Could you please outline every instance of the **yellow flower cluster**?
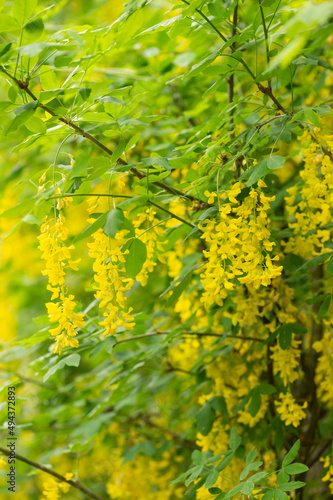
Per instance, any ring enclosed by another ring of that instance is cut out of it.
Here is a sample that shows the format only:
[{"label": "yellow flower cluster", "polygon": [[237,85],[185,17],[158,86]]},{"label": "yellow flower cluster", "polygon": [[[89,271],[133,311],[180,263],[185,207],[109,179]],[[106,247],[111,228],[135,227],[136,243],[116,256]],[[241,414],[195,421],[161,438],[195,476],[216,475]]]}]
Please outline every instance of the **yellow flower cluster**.
[{"label": "yellow flower cluster", "polygon": [[51,302],[46,304],[50,322],[57,322],[60,324],[55,328],[49,330],[51,334],[56,337],[56,342],[53,348],[54,352],[59,352],[60,355],[63,348],[68,346],[75,347],[79,345],[78,340],[74,338],[77,334],[76,328],[83,328],[85,323],[84,319],[84,315],[74,312],[76,304],[73,300],[74,299],[74,295],[65,296],[62,292],[60,295],[60,302],[56,303]]},{"label": "yellow flower cluster", "polygon": [[271,348],[271,358],[273,361],[273,367],[274,375],[277,375],[279,373],[284,385],[286,386],[290,383],[292,383],[299,378],[299,360],[301,352],[300,347],[301,341],[296,340],[292,339],[290,346],[284,350],[277,344]]},{"label": "yellow flower cluster", "polygon": [[136,280],[140,282],[143,287],[147,284],[149,273],[153,272],[154,268],[156,265],[156,252],[158,252],[157,257],[161,262],[165,262],[163,254],[164,251],[163,246],[167,241],[160,242],[158,237],[162,237],[166,234],[159,224],[161,221],[155,217],[156,212],[152,208],[148,208],[132,220],[133,225],[135,228],[136,237],[140,236],[140,240],[146,245],[147,253],[147,257],[140,272],[136,277]]},{"label": "yellow flower cluster", "polygon": [[[302,138],[304,161],[304,169],[300,172],[300,176],[303,182],[291,187],[287,191],[289,195],[286,199],[286,208],[290,218],[288,226],[293,230],[294,234],[285,244],[285,252],[297,254],[307,259],[326,251],[324,245],[331,237],[331,229],[323,227],[331,222],[332,217],[333,203],[332,188],[333,190],[333,163],[328,155],[323,155],[318,144],[313,142],[309,132],[305,131]],[[326,143],[329,150],[333,150],[333,136],[325,136],[323,139]]]},{"label": "yellow flower cluster", "polygon": [[184,493],[182,485],[178,484],[170,486],[170,481],[174,478],[177,473],[176,464],[169,466],[173,462],[179,462],[183,458],[172,456],[170,452],[164,452],[162,456],[158,459],[147,456],[137,456],[135,460],[123,463],[123,457],[116,451],[111,455],[112,465],[112,474],[106,486],[109,497],[113,500],[119,499],[124,500],[140,500],[144,498],[148,500],[171,500],[179,498],[183,498]]},{"label": "yellow flower cluster", "polygon": [[301,421],[306,417],[306,413],[303,409],[307,407],[307,401],[301,406],[297,403],[290,392],[285,393],[287,394],[280,393],[279,398],[281,399],[276,404],[277,410],[280,415],[282,420],[284,421],[286,425],[293,425],[294,427],[298,427]]},{"label": "yellow flower cluster", "polygon": [[[70,486],[68,483],[64,482],[59,482],[53,479],[51,479],[43,484],[44,488],[43,494],[45,498],[45,500],[58,500],[63,497],[62,493],[67,493],[69,490]],[[72,473],[66,473],[64,478],[68,481],[72,479],[73,475]]]},{"label": "yellow flower cluster", "polygon": [[229,291],[235,290],[237,280],[241,284],[252,285],[257,290],[261,285],[268,286],[273,279],[281,274],[283,266],[275,266],[272,260],[277,260],[278,256],[271,258],[270,253],[275,243],[270,241],[269,220],[267,212],[274,197],[268,197],[262,192],[252,189],[249,194],[242,202],[238,202],[236,198],[244,186],[241,182],[236,182],[227,193],[229,202],[220,205],[219,214],[219,221],[211,220],[205,221],[202,225],[204,232],[202,236],[209,249],[203,252],[207,259],[202,276],[202,283],[204,290],[202,301],[208,307],[215,303],[221,306]]},{"label": "yellow flower cluster", "polygon": [[59,323],[58,327],[50,330],[51,334],[56,337],[56,342],[52,350],[61,354],[64,347],[70,346],[74,347],[78,347],[78,340],[73,338],[77,335],[76,328],[82,328],[84,325],[84,314],[79,314],[74,312],[75,304],[73,295],[67,296],[65,289],[65,268],[69,267],[75,270],[78,269],[77,264],[81,259],[71,260],[71,251],[75,247],[72,245],[67,247],[66,242],[68,235],[68,231],[64,225],[65,221],[64,215],[60,212],[55,218],[46,217],[41,227],[41,233],[39,237],[39,248],[42,253],[42,257],[46,262],[46,269],[41,272],[48,277],[48,282],[47,289],[52,292],[51,300],[60,298],[59,302],[46,304],[48,311],[50,321]]},{"label": "yellow flower cluster", "polygon": [[126,299],[125,292],[129,290],[133,285],[133,279],[126,277],[123,266],[125,260],[124,255],[121,250],[121,246],[127,241],[126,236],[129,230],[122,230],[116,233],[115,237],[111,240],[100,228],[93,236],[93,241],[88,243],[89,251],[89,256],[95,259],[93,264],[94,276],[94,281],[93,288],[96,290],[95,297],[100,300],[99,307],[107,309],[104,313],[105,319],[98,323],[105,328],[104,335],[114,335],[120,326],[129,331],[135,327],[134,319],[130,314],[133,308],[126,309],[125,303]]},{"label": "yellow flower cluster", "polygon": [[320,458],[320,462],[322,460],[324,469],[327,469],[326,473],[322,479],[323,482],[329,482],[329,488],[332,495],[333,495],[333,463],[332,459],[329,455],[324,458]]}]

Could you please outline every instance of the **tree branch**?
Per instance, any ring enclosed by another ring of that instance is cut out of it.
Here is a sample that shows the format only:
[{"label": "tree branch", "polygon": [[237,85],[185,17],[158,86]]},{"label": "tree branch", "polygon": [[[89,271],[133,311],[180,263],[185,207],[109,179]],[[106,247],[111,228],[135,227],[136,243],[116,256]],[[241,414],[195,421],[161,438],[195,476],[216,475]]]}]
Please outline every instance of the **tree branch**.
[{"label": "tree branch", "polygon": [[[248,336],[226,335],[207,332],[194,332],[188,331],[190,332],[180,332],[181,335],[186,335],[207,336],[216,337],[225,339],[231,338],[239,340],[247,340],[260,342],[264,342],[266,339],[261,339],[256,337]],[[152,332],[122,339],[118,340],[115,345],[130,341],[139,339],[146,338],[158,335],[168,335],[171,331],[163,331],[157,330],[154,332]]]},{"label": "tree branch", "polygon": [[[89,497],[95,500],[105,500],[100,497],[83,486],[80,482],[72,480],[66,480],[66,478],[60,474],[56,472],[51,469],[18,454],[15,454],[15,458],[20,461],[25,463],[46,473],[51,475],[61,481],[69,484],[79,490],[85,494]],[[0,447],[0,452],[9,457],[10,453],[7,449]]]},{"label": "tree branch", "polygon": [[[43,104],[39,103],[37,98],[28,87],[27,83],[17,79],[16,77],[12,75],[2,66],[0,66],[0,71],[9,77],[19,88],[27,93],[33,101],[37,102],[37,106],[39,107],[63,123],[77,132],[77,133],[96,145],[110,156],[112,157],[113,151],[106,146],[92,135],[85,131],[70,120],[64,117],[57,115],[54,111]],[[168,193],[179,196],[193,202],[205,203],[196,198],[181,191],[160,181],[154,181],[153,184],[159,187]],[[116,163],[125,166],[129,166],[129,170],[132,174],[134,176],[140,179],[147,178],[146,174],[135,167],[131,167],[127,162],[119,158]]]}]

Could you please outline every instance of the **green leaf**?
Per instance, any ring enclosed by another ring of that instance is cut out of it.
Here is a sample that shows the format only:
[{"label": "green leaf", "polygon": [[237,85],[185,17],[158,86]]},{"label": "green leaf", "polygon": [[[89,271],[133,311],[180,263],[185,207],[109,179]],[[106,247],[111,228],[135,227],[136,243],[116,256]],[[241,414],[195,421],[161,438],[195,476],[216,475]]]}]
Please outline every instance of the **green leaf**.
[{"label": "green leaf", "polygon": [[304,110],[304,114],[307,120],[311,122],[313,124],[318,127],[320,127],[321,124],[318,116],[316,112],[312,109],[309,108]]},{"label": "green leaf", "polygon": [[[247,187],[251,186],[266,175],[270,171],[268,170],[273,170],[278,169],[283,167],[285,160],[282,156],[275,155],[277,156],[273,156],[266,158],[250,169],[251,174],[247,182]],[[247,173],[246,173],[241,177],[245,177]]]},{"label": "green leaf", "polygon": [[172,18],[167,19],[147,29],[141,33],[139,34],[141,35],[148,32],[155,31],[159,31],[161,27],[162,28],[167,27],[174,23],[176,21],[181,18],[181,15],[179,15]]},{"label": "green leaf", "polygon": [[291,482],[283,484],[282,484],[278,487],[283,491],[292,491],[303,487],[307,484],[305,482],[297,481],[291,481]]},{"label": "green leaf", "polygon": [[296,270],[303,265],[306,261],[301,257],[297,255],[293,254],[286,254],[285,256],[282,264],[285,272],[290,273]]},{"label": "green leaf", "polygon": [[147,258],[147,250],[145,245],[142,241],[137,238],[129,239],[122,248],[123,252],[127,250],[130,252],[124,255],[125,259],[125,268],[127,273],[131,278],[135,279],[141,270]]},{"label": "green leaf", "polygon": [[192,460],[195,465],[204,465],[206,461],[206,455],[198,450],[194,450],[191,456]]},{"label": "green leaf", "polygon": [[252,172],[246,184],[247,187],[250,187],[260,179],[264,177],[268,172],[269,170],[267,164],[267,159],[265,159],[253,167],[253,170],[251,169]]},{"label": "green leaf", "polygon": [[44,29],[44,24],[42,20],[43,19],[38,18],[30,22],[25,25],[23,34],[22,43],[27,44],[25,43],[30,43],[39,39]]},{"label": "green leaf", "polygon": [[253,481],[255,483],[259,481],[268,475],[268,473],[266,472],[259,472],[251,476],[251,481]]},{"label": "green leaf", "polygon": [[270,395],[275,393],[276,392],[276,388],[272,385],[267,383],[268,382],[263,382],[257,386],[256,389],[260,394]]},{"label": "green leaf", "polygon": [[14,112],[17,116],[13,119],[7,128],[5,132],[5,136],[12,132],[16,131],[19,127],[25,123],[34,113],[35,109],[37,105],[37,101],[33,101],[20,107],[14,110]]},{"label": "green leaf", "polygon": [[280,330],[279,337],[279,344],[281,348],[281,349],[286,350],[291,344],[292,339],[292,335],[290,331],[288,331],[283,325]]},{"label": "green leaf", "polygon": [[186,74],[185,73],[184,78],[190,78],[195,76],[200,73],[203,69],[210,65],[217,57],[218,56],[218,52],[214,52],[193,66],[190,71]]},{"label": "green leaf", "polygon": [[282,491],[278,489],[277,488],[274,492],[273,499],[276,500],[289,500],[289,496],[285,493]]},{"label": "green leaf", "polygon": [[304,464],[299,463],[296,463],[288,465],[285,467],[285,471],[289,474],[292,475],[296,474],[300,474],[309,470],[309,468]]},{"label": "green leaf", "polygon": [[10,15],[6,14],[0,14],[0,32],[7,32],[19,29],[20,27],[19,21]]},{"label": "green leaf", "polygon": [[148,158],[142,158],[142,162],[147,166],[151,166],[156,165],[154,166],[159,166],[166,170],[171,170],[171,166],[167,159],[168,158],[156,157],[152,157]]},{"label": "green leaf", "polygon": [[215,411],[208,402],[206,402],[199,411],[196,415],[196,421],[199,432],[204,436],[207,436],[211,430],[213,426],[215,419]]},{"label": "green leaf", "polygon": [[64,358],[51,367],[44,376],[43,379],[44,382],[59,369],[62,369],[65,365],[70,366],[78,367],[80,362],[81,358],[79,354],[75,353],[70,355],[65,358]]},{"label": "green leaf", "polygon": [[[191,270],[183,277],[181,277],[181,280],[179,284],[175,287],[173,292],[171,296],[167,299],[166,303],[166,307],[169,307],[176,302],[181,295],[187,288],[191,282],[192,278],[192,270]],[[177,281],[179,282],[179,278]]]},{"label": "green leaf", "polygon": [[255,417],[257,414],[260,408],[261,404],[261,397],[258,391],[256,390],[255,389],[252,393],[251,401],[249,407],[249,412],[252,417]]},{"label": "green leaf", "polygon": [[207,478],[205,482],[205,489],[207,489],[214,485],[217,480],[218,480],[219,476],[218,472],[215,470],[213,470],[207,477]]},{"label": "green leaf", "polygon": [[222,493],[222,490],[220,488],[214,487],[212,487],[208,489],[209,493],[213,495],[219,495],[217,494]]},{"label": "green leaf", "polygon": [[53,69],[48,66],[45,65],[41,67],[41,68],[39,76],[41,85],[44,91],[53,90],[53,89],[57,89],[60,87],[60,83],[57,75],[56,74],[53,70]]},{"label": "green leaf", "polygon": [[209,403],[215,410],[220,412],[221,414],[225,416],[229,414],[228,413],[226,402],[224,397],[222,396],[215,396],[209,399]]},{"label": "green leaf", "polygon": [[201,466],[197,466],[192,469],[191,470],[191,474],[185,482],[185,486],[187,486],[192,482],[197,479],[200,474],[202,473],[203,467]]},{"label": "green leaf", "polygon": [[273,170],[279,169],[283,167],[286,159],[281,156],[275,155],[277,156],[272,156],[268,158],[267,159],[267,165],[268,169]]},{"label": "green leaf", "polygon": [[107,213],[106,220],[103,230],[105,234],[111,238],[114,238],[117,232],[123,229],[124,223],[124,215],[123,211],[119,208],[115,208]]},{"label": "green leaf", "polygon": [[246,481],[242,486],[241,492],[245,495],[249,496],[251,495],[253,490],[254,490],[255,485],[254,484],[252,481]]},{"label": "green leaf", "polygon": [[224,457],[221,461],[216,467],[216,470],[220,472],[221,471],[225,469],[230,463],[234,455],[233,451],[230,451],[230,450],[226,452]]},{"label": "green leaf", "polygon": [[82,87],[78,90],[80,97],[81,97],[83,101],[87,101],[91,93],[91,88],[87,87]]},{"label": "green leaf", "polygon": [[327,267],[326,268],[328,273],[332,275],[333,275],[333,257],[331,257],[331,258],[327,264]]},{"label": "green leaf", "polygon": [[100,99],[99,97],[98,102],[106,103],[110,103],[118,105],[123,105],[123,107],[126,103],[123,101],[115,97],[111,96],[106,96],[101,98]]},{"label": "green leaf", "polygon": [[323,263],[329,258],[332,256],[333,252],[326,252],[326,253],[319,255],[315,256],[315,257],[308,261],[297,269],[297,273],[304,272],[308,272],[311,268]]},{"label": "green leaf", "polygon": [[114,345],[116,345],[117,341],[115,337],[116,336],[108,336],[107,340],[106,341],[106,349],[107,353],[111,354],[113,350]]},{"label": "green leaf", "polygon": [[220,21],[228,17],[228,12],[225,7],[224,7],[218,2],[214,2],[216,3],[209,3],[208,5],[208,9],[211,14],[212,15]]},{"label": "green leaf", "polygon": [[[1,44],[0,47],[0,58],[1,58],[7,54],[10,50],[12,46],[12,45],[11,41],[10,43]],[[13,88],[12,86],[11,88]]]},{"label": "green leaf", "polygon": [[253,448],[248,454],[246,458],[246,465],[248,465],[256,458],[257,454],[257,449],[255,448]]},{"label": "green leaf", "polygon": [[65,363],[67,366],[71,366],[78,367],[80,363],[81,356],[79,354],[75,353],[74,353],[65,358],[64,359]]},{"label": "green leaf", "polygon": [[19,22],[22,25],[28,21],[34,12],[35,9],[37,5],[37,0],[15,0],[15,1],[12,8],[12,14]]},{"label": "green leaf", "polygon": [[244,483],[240,483],[230,491],[227,494],[224,498],[227,499],[231,498],[242,490],[243,486]]},{"label": "green leaf", "polygon": [[126,152],[132,148],[139,140],[140,138],[141,132],[138,132],[129,140],[125,148],[125,150]]},{"label": "green leaf", "polygon": [[277,483],[278,485],[283,484],[289,481],[290,477],[290,476],[283,468],[282,471],[281,469],[277,475]]},{"label": "green leaf", "polygon": [[330,306],[331,300],[331,294],[327,294],[327,295],[320,307],[317,315],[317,319],[319,320],[323,319],[326,315]]},{"label": "green leaf", "polygon": [[1,213],[0,217],[10,218],[14,218],[21,217],[31,210],[31,209],[35,204],[36,200],[33,198],[28,198],[26,199],[25,199],[21,202],[13,207],[10,208]]},{"label": "green leaf", "polygon": [[240,478],[240,480],[242,480],[246,478],[249,473],[250,472],[258,468],[262,465],[263,462],[261,461],[258,461],[251,463],[246,466],[241,473]]},{"label": "green leaf", "polygon": [[121,138],[117,146],[113,152],[111,158],[111,163],[116,163],[123,153],[125,148],[125,140],[122,138]]},{"label": "green leaf", "polygon": [[71,179],[81,176],[82,174],[86,174],[86,170],[89,164],[90,158],[90,151],[85,151],[79,155],[76,159],[73,168],[72,172]]},{"label": "green leaf", "polygon": [[171,483],[168,484],[172,485],[182,481],[186,479],[186,478],[190,473],[191,469],[188,470],[180,476],[175,479],[169,482]]},{"label": "green leaf", "polygon": [[308,331],[308,329],[302,325],[301,325],[298,323],[287,323],[283,325],[283,328],[287,331],[291,333],[298,334],[306,334]]},{"label": "green leaf", "polygon": [[31,116],[25,123],[25,127],[32,132],[38,134],[45,134],[47,130],[46,124],[39,118],[35,116]]},{"label": "green leaf", "polygon": [[79,241],[88,237],[94,233],[105,224],[107,213],[105,213],[100,216],[90,225],[84,230],[80,233],[74,238],[73,243],[75,243]]},{"label": "green leaf", "polygon": [[240,445],[241,443],[241,438],[238,434],[238,432],[236,428],[232,428],[230,434],[230,445],[229,443],[230,448],[232,451],[236,451]]}]

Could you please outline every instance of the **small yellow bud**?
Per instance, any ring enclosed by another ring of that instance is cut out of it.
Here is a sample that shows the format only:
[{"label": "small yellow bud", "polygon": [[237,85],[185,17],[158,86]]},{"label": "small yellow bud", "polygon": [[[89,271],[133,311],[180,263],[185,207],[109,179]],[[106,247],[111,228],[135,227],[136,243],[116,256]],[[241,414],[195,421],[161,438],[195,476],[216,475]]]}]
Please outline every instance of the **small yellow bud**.
[{"label": "small yellow bud", "polygon": [[267,187],[266,183],[261,179],[259,179],[258,183],[258,187],[262,188]]}]

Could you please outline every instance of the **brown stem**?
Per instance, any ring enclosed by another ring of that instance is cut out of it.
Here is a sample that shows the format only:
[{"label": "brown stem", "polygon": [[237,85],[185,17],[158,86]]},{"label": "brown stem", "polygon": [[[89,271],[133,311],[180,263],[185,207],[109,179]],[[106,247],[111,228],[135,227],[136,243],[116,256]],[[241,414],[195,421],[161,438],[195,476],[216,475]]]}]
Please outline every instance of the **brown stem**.
[{"label": "brown stem", "polygon": [[[10,79],[14,81],[19,88],[24,91],[30,96],[32,100],[38,103],[37,106],[44,110],[51,115],[69,127],[104,151],[112,157],[113,151],[106,146],[93,136],[78,126],[70,120],[64,117],[57,115],[53,110],[38,102],[37,97],[30,90],[26,82],[23,82],[12,75],[1,65],[0,71],[7,75]],[[205,203],[192,196],[186,194],[179,190],[159,181],[154,181],[153,184],[159,187],[168,193],[179,196],[193,202]],[[133,176],[142,179],[147,177],[145,173],[140,171],[135,167],[129,168],[129,170]],[[127,162],[119,158],[117,161],[118,164],[131,167]]]},{"label": "brown stem", "polygon": [[[225,339],[232,338],[240,340],[248,340],[253,341],[264,342],[264,339],[256,338],[258,337],[246,336],[228,335],[226,336],[221,334],[217,334],[208,332],[181,332],[181,335],[189,335],[204,336],[208,336],[217,337]],[[146,338],[158,335],[166,335],[172,332],[168,331],[163,331],[157,330],[154,332],[152,332],[122,339],[118,340],[115,345],[122,343],[139,339]]]},{"label": "brown stem", "polygon": [[[20,461],[25,463],[46,473],[51,475],[61,481],[69,484],[82,492],[91,498],[95,500],[103,500],[103,499],[86,488],[82,484],[77,481],[73,480],[66,480],[66,478],[60,474],[40,464],[18,454],[15,454],[15,458]],[[9,457],[10,453],[7,449],[0,447],[0,452]]]}]

